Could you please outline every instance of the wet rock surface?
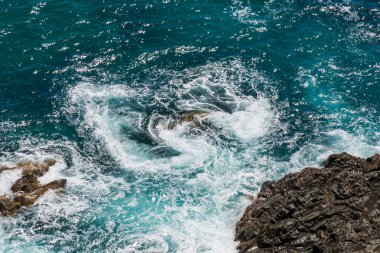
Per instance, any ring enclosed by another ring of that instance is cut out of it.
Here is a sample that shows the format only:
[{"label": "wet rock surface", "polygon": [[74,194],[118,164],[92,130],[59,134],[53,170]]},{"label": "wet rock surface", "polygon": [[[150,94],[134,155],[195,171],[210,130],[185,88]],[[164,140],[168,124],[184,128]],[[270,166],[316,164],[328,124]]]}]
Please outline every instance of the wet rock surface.
[{"label": "wet rock surface", "polygon": [[194,126],[200,127],[201,125],[201,120],[209,114],[209,112],[199,111],[195,111],[183,115],[178,119],[175,121],[170,122],[168,129],[171,130],[177,127],[186,123],[193,123],[196,125]]},{"label": "wet rock surface", "polygon": [[15,182],[14,183],[11,188],[13,195],[12,197],[0,195],[0,211],[1,215],[6,216],[12,215],[16,213],[22,206],[29,206],[33,205],[35,201],[50,189],[53,190],[63,189],[66,184],[66,179],[55,180],[47,184],[41,184],[38,179],[38,177],[44,176],[51,166],[55,165],[56,161],[52,159],[46,159],[43,163],[23,162],[17,163],[15,167],[4,167],[0,168],[0,173],[9,170],[22,169],[22,177]]},{"label": "wet rock surface", "polygon": [[265,182],[262,187],[257,197],[247,209],[236,227],[236,239],[239,243],[238,248],[239,252],[253,252],[257,253],[266,252],[380,252],[380,155],[375,155],[366,159],[356,157],[345,153],[331,155],[324,164],[324,168],[306,168],[300,172],[288,175],[276,182]]}]

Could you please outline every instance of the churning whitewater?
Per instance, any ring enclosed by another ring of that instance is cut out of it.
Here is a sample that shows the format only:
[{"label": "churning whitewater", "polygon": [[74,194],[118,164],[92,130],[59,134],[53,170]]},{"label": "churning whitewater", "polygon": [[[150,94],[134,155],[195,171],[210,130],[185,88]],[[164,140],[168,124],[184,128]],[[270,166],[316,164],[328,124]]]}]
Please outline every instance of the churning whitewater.
[{"label": "churning whitewater", "polygon": [[[123,194],[119,201],[128,205],[123,208],[128,214],[141,212],[138,221],[133,226],[138,234],[134,239],[134,243],[123,250],[134,252],[147,244],[152,244],[152,251],[167,251],[174,246],[179,252],[191,252],[195,250],[220,251],[234,251],[233,228],[235,222],[246,202],[240,198],[247,191],[241,188],[241,184],[250,185],[256,181],[252,177],[262,177],[261,173],[242,169],[249,164],[251,159],[247,153],[249,147],[253,148],[259,145],[259,138],[265,135],[275,121],[275,115],[267,99],[263,97],[253,97],[244,95],[238,86],[238,80],[252,76],[252,81],[261,77],[256,73],[243,68],[238,61],[233,61],[231,66],[235,68],[234,76],[228,76],[227,71],[230,67],[224,63],[212,64],[179,72],[163,72],[159,93],[150,87],[156,81],[149,79],[144,83],[133,85],[97,85],[90,83],[80,83],[68,91],[69,102],[68,111],[81,129],[87,134],[89,141],[96,140],[103,144],[107,151],[121,166],[123,170],[130,171],[136,181],[129,179],[131,186],[138,192],[146,192],[148,196]],[[200,125],[196,125],[192,122],[185,122],[169,129],[168,124],[177,114],[200,111],[206,114],[200,120]],[[154,73],[154,79],[160,73]],[[256,83],[252,82],[252,90]]]},{"label": "churning whitewater", "polygon": [[[63,191],[48,191],[30,207],[21,207],[17,214],[0,218],[0,252],[128,252],[155,253],[160,252],[213,253],[236,252],[235,225],[264,181],[277,179],[286,174],[310,166],[318,166],[332,153],[347,152],[364,158],[380,151],[379,23],[380,19],[379,5],[374,1],[281,1],[277,0],[259,1],[234,0],[230,1],[155,1],[82,1],[65,0],[61,1],[0,2],[0,163],[0,169],[15,167],[21,160],[42,164],[47,158],[57,161],[39,180],[41,184],[66,178],[67,184]],[[0,172],[0,196],[12,197],[12,186],[23,174],[19,168]]]}]

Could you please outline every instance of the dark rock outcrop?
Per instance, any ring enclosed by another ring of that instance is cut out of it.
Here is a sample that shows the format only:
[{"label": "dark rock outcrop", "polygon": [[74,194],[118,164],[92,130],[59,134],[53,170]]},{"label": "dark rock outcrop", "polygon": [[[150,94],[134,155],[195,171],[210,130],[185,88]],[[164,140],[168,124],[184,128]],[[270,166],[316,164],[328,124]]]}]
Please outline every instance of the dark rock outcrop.
[{"label": "dark rock outcrop", "polygon": [[43,163],[21,162],[17,163],[17,167],[11,167],[7,168],[5,167],[1,168],[0,173],[7,170],[13,170],[18,168],[22,168],[22,177],[19,179],[12,185],[11,190],[14,196],[10,197],[4,195],[0,196],[0,211],[1,215],[5,216],[12,215],[18,211],[22,206],[30,206],[49,189],[53,190],[62,189],[66,184],[66,179],[55,180],[47,184],[40,184],[37,178],[43,176],[49,169],[52,166],[57,162],[52,159],[46,159]]},{"label": "dark rock outcrop", "polygon": [[257,253],[272,252],[380,252],[380,155],[375,155],[366,159],[355,157],[345,153],[330,156],[325,163],[323,169],[313,168],[306,168],[300,172],[288,175],[276,182],[265,182],[262,187],[257,197],[247,209],[236,227],[236,239],[239,243],[238,248],[239,252],[253,252]]}]

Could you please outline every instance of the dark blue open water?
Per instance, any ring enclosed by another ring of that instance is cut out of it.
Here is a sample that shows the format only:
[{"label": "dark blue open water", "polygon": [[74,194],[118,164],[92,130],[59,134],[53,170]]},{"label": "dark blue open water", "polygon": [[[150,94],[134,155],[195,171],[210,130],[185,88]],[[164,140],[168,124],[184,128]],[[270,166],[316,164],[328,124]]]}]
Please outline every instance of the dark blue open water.
[{"label": "dark blue open water", "polygon": [[[366,0],[327,1],[323,0],[191,0],[107,0],[44,0],[0,0],[0,164],[11,164],[21,160],[40,161],[47,157],[55,157],[59,162],[42,180],[48,181],[57,178],[68,178],[68,185],[64,195],[48,192],[33,208],[24,208],[14,217],[0,218],[0,252],[235,252],[234,226],[249,201],[247,197],[256,193],[263,181],[278,178],[291,171],[319,164],[331,153],[346,151],[356,155],[366,156],[380,151],[380,7],[378,1]],[[187,123],[169,130],[168,123],[192,111],[207,111],[201,126]],[[0,178],[0,192],[6,194],[17,175],[4,172]]]}]

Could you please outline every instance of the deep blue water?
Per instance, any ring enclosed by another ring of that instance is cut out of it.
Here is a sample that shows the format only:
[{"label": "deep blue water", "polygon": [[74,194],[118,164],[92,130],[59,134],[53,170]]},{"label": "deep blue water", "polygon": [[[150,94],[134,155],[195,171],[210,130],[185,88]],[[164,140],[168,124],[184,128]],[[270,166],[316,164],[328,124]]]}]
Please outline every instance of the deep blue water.
[{"label": "deep blue water", "polygon": [[[99,1],[68,0],[52,1],[0,0],[0,164],[11,164],[21,160],[40,161],[49,156],[60,161],[43,179],[68,178],[65,194],[47,193],[34,207],[22,209],[15,217],[0,218],[0,252],[235,252],[234,226],[249,202],[247,195],[254,195],[265,180],[274,179],[307,166],[317,166],[331,153],[346,151],[356,155],[367,156],[380,151],[380,5],[378,1],[270,0],[201,0],[163,0]],[[187,113],[196,111],[208,112],[198,124],[184,123],[170,129],[169,124]],[[0,192],[5,194],[16,175],[3,173],[0,177]]]}]

